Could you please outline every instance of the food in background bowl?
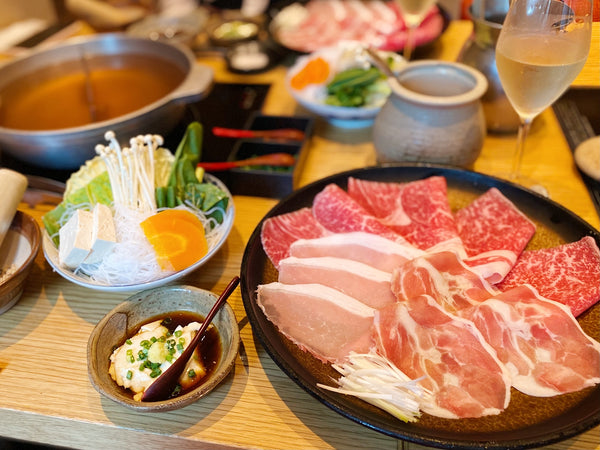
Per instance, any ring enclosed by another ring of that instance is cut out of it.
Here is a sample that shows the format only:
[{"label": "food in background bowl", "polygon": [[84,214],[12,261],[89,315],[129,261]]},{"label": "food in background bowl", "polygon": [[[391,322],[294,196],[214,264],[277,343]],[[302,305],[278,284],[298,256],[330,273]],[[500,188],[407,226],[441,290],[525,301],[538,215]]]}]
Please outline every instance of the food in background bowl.
[{"label": "food in background bowl", "polygon": [[[398,4],[393,0],[357,0],[353,1],[333,0],[310,0],[291,3],[280,10],[274,17],[270,25],[270,31],[276,41],[285,47],[298,52],[307,53],[336,44],[345,40],[355,40],[382,50],[399,51],[403,49],[408,37],[407,28]],[[438,6],[432,6],[415,32],[414,39],[416,46],[424,45],[435,40],[443,31],[447,23],[447,19]]]},{"label": "food in background bowl", "polygon": [[[311,54],[299,58],[289,70],[286,79],[286,84],[293,97],[306,109],[326,118],[334,125],[346,128],[353,128],[369,126],[390,94],[391,90],[384,75],[377,69],[361,43],[353,41],[345,41],[335,46],[322,49]],[[397,72],[403,68],[406,63],[402,57],[392,52],[378,51],[378,55],[387,63],[392,71]]]}]

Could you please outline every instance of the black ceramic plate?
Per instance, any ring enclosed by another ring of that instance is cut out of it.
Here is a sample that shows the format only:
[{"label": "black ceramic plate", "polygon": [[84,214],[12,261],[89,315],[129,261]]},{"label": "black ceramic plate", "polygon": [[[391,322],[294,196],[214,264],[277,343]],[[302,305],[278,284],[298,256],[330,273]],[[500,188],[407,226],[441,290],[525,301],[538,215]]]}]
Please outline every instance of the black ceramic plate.
[{"label": "black ceramic plate", "polygon": [[[600,424],[600,385],[575,393],[549,398],[532,398],[513,390],[509,407],[500,415],[475,419],[452,420],[436,418],[425,414],[415,423],[404,423],[362,401],[318,388],[317,383],[331,384],[330,377],[337,375],[330,366],[321,363],[283,337],[265,316],[256,302],[257,285],[277,280],[277,273],[262,248],[260,237],[261,222],[253,233],[245,250],[241,270],[241,283],[244,305],[254,333],[277,365],[296,383],[328,407],[354,421],[390,436],[420,444],[439,448],[494,449],[519,449],[547,445],[574,436]],[[460,208],[491,187],[496,187],[536,223],[538,228],[528,248],[549,247],[576,240],[590,234],[600,246],[600,234],[586,222],[556,203],[510,183],[474,172],[438,166],[405,166],[401,165],[361,169],[338,174],[315,182],[296,191],[276,205],[264,218],[311,206],[314,196],[328,184],[333,182],[345,189],[348,176],[371,180],[405,182],[437,175],[446,176],[451,207]],[[578,318],[582,328],[596,340],[600,340],[600,304],[596,304]]]}]

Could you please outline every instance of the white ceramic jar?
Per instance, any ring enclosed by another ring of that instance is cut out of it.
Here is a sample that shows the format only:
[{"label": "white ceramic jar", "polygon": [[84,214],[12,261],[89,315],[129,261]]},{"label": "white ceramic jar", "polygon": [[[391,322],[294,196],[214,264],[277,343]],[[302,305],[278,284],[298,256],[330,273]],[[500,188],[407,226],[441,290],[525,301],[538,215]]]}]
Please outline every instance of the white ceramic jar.
[{"label": "white ceramic jar", "polygon": [[396,79],[390,79],[392,93],[376,118],[373,129],[373,137],[378,163],[403,162],[424,162],[467,167],[471,165],[479,155],[486,135],[486,124],[480,99],[486,91],[488,85],[485,76],[475,69],[460,63],[425,60],[409,63]]}]

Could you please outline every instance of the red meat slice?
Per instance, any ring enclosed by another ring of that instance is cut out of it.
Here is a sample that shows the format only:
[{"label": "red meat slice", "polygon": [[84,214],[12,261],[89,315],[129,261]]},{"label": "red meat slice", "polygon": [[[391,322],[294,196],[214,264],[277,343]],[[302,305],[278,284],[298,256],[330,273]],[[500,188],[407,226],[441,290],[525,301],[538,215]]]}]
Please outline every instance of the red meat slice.
[{"label": "red meat slice", "polygon": [[576,391],[600,383],[600,344],[585,334],[576,320],[566,306],[539,296],[531,286],[521,286],[509,290],[472,308],[461,311],[460,315],[474,322],[486,340],[495,350],[500,361],[505,364],[511,374],[512,385],[523,393],[534,396],[549,396]]},{"label": "red meat slice", "polygon": [[343,233],[361,231],[376,234],[399,243],[409,245],[403,237],[384,225],[375,217],[367,212],[362,206],[349,196],[347,192],[342,189],[337,185],[332,183],[328,185],[314,197],[312,210],[315,217],[320,224],[331,232],[338,233]]},{"label": "red meat slice", "polygon": [[279,267],[279,282],[286,284],[303,284],[318,283],[333,288],[350,296],[373,308],[380,308],[395,301],[395,297],[392,292],[390,286],[391,273],[382,271],[362,263],[346,259],[330,257],[304,258],[289,257],[281,260]]},{"label": "red meat slice", "polygon": [[420,383],[434,394],[431,404],[420,405],[424,411],[435,416],[450,418],[472,418],[498,414],[508,406],[510,395],[510,378],[506,370],[496,357],[494,351],[485,341],[472,322],[448,313],[431,297],[425,295],[412,298],[406,302],[393,304],[375,312],[374,327],[374,336],[377,351],[395,364],[400,370],[413,379],[425,377]]},{"label": "red meat slice", "polygon": [[490,283],[496,283],[502,280],[514,264],[535,232],[535,225],[509,200],[497,188],[491,188],[466,207],[454,214],[458,231],[469,257],[465,262],[469,265],[478,269]]},{"label": "red meat slice", "polygon": [[379,219],[381,223],[403,236],[410,243],[421,250],[436,251],[452,250],[462,256],[466,256],[448,201],[446,178],[438,176],[406,183],[380,182],[356,179],[352,177],[348,179],[348,194],[370,213]]},{"label": "red meat slice", "polygon": [[553,248],[524,251],[513,268],[498,286],[503,291],[522,284],[530,284],[544,297],[567,305],[571,310],[574,316],[578,316],[600,300],[600,251],[594,239],[587,235],[579,241],[558,246]]},{"label": "red meat slice", "polygon": [[279,266],[279,262],[284,258],[289,256],[289,251],[290,245],[298,239],[307,238],[307,239],[320,237],[328,234],[327,230],[320,225],[315,218],[309,208],[303,208],[296,211],[272,217],[265,220],[261,229],[261,240],[263,248],[268,257],[276,268]]},{"label": "red meat slice", "polygon": [[407,301],[414,297],[425,295],[431,296],[445,309],[450,312],[455,312],[479,303],[500,292],[488,283],[477,273],[464,264],[453,252],[441,252],[416,258],[395,269],[392,275],[391,288],[399,301]]},{"label": "red meat slice", "polygon": [[424,254],[424,252],[411,246],[403,245],[378,235],[362,232],[353,232],[349,233],[337,233],[314,239],[302,239],[293,243],[290,248],[290,255],[301,258],[314,257],[331,257],[344,258],[364,263],[383,271],[392,272],[395,268],[416,257]]},{"label": "red meat slice", "polygon": [[373,323],[374,309],[370,308],[357,300],[331,288],[317,284],[287,285],[277,282],[258,286],[257,302],[268,319],[276,325],[279,331],[304,350],[309,352],[322,361],[339,363],[343,362],[350,352],[367,353],[372,345],[371,328]]}]

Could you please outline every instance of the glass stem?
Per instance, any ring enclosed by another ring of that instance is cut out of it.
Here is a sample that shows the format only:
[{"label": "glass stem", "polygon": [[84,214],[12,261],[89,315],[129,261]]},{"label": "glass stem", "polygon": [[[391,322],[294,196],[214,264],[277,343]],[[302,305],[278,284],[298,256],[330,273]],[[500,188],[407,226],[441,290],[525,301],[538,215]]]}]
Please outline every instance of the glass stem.
[{"label": "glass stem", "polygon": [[414,45],[413,46],[414,38],[415,26],[411,24],[407,28],[407,38],[404,47],[403,52],[403,56],[406,61],[410,61],[411,58]]},{"label": "glass stem", "polygon": [[510,177],[511,181],[515,181],[519,178],[520,174],[526,138],[528,134],[532,120],[531,118],[523,119],[522,117],[518,130],[517,141],[517,145],[515,155],[514,154],[512,169]]}]

